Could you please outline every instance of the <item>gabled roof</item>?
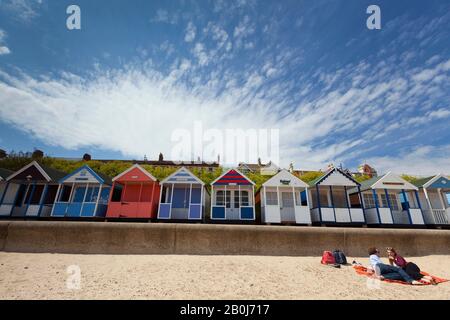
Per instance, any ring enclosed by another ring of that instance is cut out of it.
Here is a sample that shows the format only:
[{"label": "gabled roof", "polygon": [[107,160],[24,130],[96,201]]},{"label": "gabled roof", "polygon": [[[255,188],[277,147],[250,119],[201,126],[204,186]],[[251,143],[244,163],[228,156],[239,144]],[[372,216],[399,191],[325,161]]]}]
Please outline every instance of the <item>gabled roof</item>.
[{"label": "gabled roof", "polygon": [[63,172],[49,167],[44,166],[40,164],[36,161],[32,161],[32,162],[10,175],[7,179],[7,181],[13,180],[16,177],[28,169],[34,166],[45,179],[47,182],[58,181],[66,175],[67,174]]},{"label": "gabled roof", "polygon": [[434,176],[429,177],[420,179],[414,182],[414,185],[418,187],[427,188],[431,187],[440,188],[450,188],[450,179],[445,175],[441,173]]},{"label": "gabled roof", "polygon": [[336,172],[341,174],[342,175],[352,183],[352,185],[356,185],[359,186],[360,184],[348,174],[344,172],[344,171],[340,169],[335,167],[332,167],[326,171],[320,176],[314,180],[309,183],[311,187],[312,186],[319,185],[325,181],[329,176]]},{"label": "gabled roof", "polygon": [[103,174],[99,173],[95,171],[87,165],[82,166],[63,178],[58,181],[61,183],[63,183],[70,178],[77,174],[81,171],[83,170],[87,170],[100,184],[106,184],[110,185],[112,183],[112,179],[109,177]]},{"label": "gabled roof", "polygon": [[191,171],[184,167],[183,166],[160,182],[161,186],[164,183],[190,183],[195,182],[199,184],[204,185],[204,182],[194,175]]},{"label": "gabled roof", "polygon": [[8,177],[14,173],[13,171],[7,169],[1,168],[0,169],[0,181],[3,181],[7,179],[7,177]]},{"label": "gabled roof", "polygon": [[266,187],[268,187],[286,186],[286,185],[294,187],[305,187],[303,188],[309,187],[309,185],[288,171],[284,169],[283,169],[264,183],[262,185]]},{"label": "gabled roof", "polygon": [[373,189],[394,189],[417,190],[417,187],[411,183],[407,181],[401,177],[391,172],[389,172],[384,175],[377,177],[372,178],[361,183],[361,191]]},{"label": "gabled roof", "polygon": [[211,183],[211,185],[226,185],[230,184],[243,185],[249,185],[247,184],[255,185],[255,183],[248,178],[238,170],[236,169],[230,169],[224,173]]},{"label": "gabled roof", "polygon": [[139,164],[135,164],[129,168],[112,179],[112,181],[115,181],[119,179],[123,176],[130,172],[131,171],[136,168],[143,172],[146,175],[150,178],[155,181],[157,181],[157,179],[150,173],[141,166]]}]

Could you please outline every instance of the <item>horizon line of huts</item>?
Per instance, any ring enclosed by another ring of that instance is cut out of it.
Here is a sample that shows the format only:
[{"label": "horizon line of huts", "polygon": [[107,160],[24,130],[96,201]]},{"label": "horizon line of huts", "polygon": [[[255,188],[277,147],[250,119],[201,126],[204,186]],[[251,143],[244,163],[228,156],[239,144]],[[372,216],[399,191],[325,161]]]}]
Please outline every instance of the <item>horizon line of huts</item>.
[{"label": "horizon line of huts", "polygon": [[344,225],[447,226],[450,221],[450,180],[446,175],[440,174],[411,183],[391,172],[359,183],[349,174],[337,167],[331,167],[315,180],[307,183],[286,170],[281,170],[264,183],[255,194],[255,183],[237,169],[229,169],[210,184],[211,191],[207,190],[204,182],[184,166],[160,181],[137,163],[112,179],[95,171],[87,165],[82,166],[68,175],[34,161],[15,172],[0,168],[0,217],[71,218],[103,218],[109,220],[136,219],[170,221],[227,222],[316,225]]}]

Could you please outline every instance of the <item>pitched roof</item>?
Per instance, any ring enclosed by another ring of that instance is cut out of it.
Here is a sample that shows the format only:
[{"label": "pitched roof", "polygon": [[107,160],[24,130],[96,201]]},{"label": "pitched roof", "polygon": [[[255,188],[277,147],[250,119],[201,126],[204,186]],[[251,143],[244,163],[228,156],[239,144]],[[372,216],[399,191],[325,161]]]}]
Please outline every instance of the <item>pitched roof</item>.
[{"label": "pitched roof", "polygon": [[319,184],[324,180],[331,174],[335,171],[339,172],[340,173],[350,180],[358,185],[360,184],[352,177],[348,174],[342,170],[336,167],[331,167],[320,176],[314,180],[309,183],[311,185],[309,186],[314,186],[317,184]]},{"label": "pitched roof", "polygon": [[15,177],[29,168],[33,166],[37,169],[48,182],[52,182],[50,181],[56,182],[63,178],[66,174],[67,173],[48,167],[41,164],[36,161],[32,161],[32,162],[18,170],[18,171],[12,173],[7,179],[7,180],[11,180]]},{"label": "pitched roof", "polygon": [[211,185],[227,185],[231,184],[244,185],[255,185],[255,183],[248,178],[238,170],[236,169],[230,169],[224,173],[211,183]]},{"label": "pitched roof", "polygon": [[131,171],[136,168],[142,172],[148,177],[154,181],[158,181],[157,178],[156,178],[144,168],[140,165],[139,164],[135,164],[129,168],[118,175],[112,179],[112,181],[116,181],[117,180]]},{"label": "pitched roof", "polygon": [[439,188],[448,188],[447,183],[449,183],[450,182],[450,178],[447,176],[441,173],[434,176],[429,177],[420,179],[415,181],[413,184],[418,187],[427,188],[434,186],[434,187]]},{"label": "pitched roof", "polygon": [[418,187],[423,187],[423,185],[424,185],[431,180],[437,176],[429,176],[431,177],[427,177],[419,179],[414,181],[413,184]]},{"label": "pitched roof", "polygon": [[310,186],[305,182],[294,175],[288,171],[284,169],[283,169],[264,183],[261,185],[266,186],[271,186],[269,187],[279,186],[284,186],[299,187],[303,187],[305,188]]},{"label": "pitched roof", "polygon": [[0,181],[2,180],[6,180],[6,178],[13,174],[13,171],[7,169],[1,168],[0,169]]},{"label": "pitched roof", "polygon": [[83,165],[58,181],[62,183],[66,180],[75,175],[79,172],[84,169],[88,170],[99,182],[110,185],[112,184],[112,179],[108,176],[98,172],[94,170],[90,167],[87,165]]},{"label": "pitched roof", "polygon": [[[406,190],[417,189],[415,185],[407,181],[401,177],[391,172],[389,172],[381,176],[371,178],[360,183],[361,184],[360,189],[362,191],[385,188],[390,189],[385,185],[391,185],[390,187],[394,189],[401,189],[396,185],[400,185]],[[381,186],[374,186],[381,180],[388,179],[390,177],[394,179],[389,182],[383,182],[384,186],[380,187]],[[350,189],[350,193],[357,192],[357,188]],[[401,181],[394,181],[399,180]]]},{"label": "pitched roof", "polygon": [[385,176],[383,175],[375,177],[374,177],[364,181],[360,182],[360,187],[361,191],[363,191],[371,189],[371,186],[381,179],[381,178]]},{"label": "pitched roof", "polygon": [[204,185],[204,182],[192,173],[191,171],[184,167],[183,166],[160,182],[161,186],[164,183],[189,183],[196,182],[199,184]]}]

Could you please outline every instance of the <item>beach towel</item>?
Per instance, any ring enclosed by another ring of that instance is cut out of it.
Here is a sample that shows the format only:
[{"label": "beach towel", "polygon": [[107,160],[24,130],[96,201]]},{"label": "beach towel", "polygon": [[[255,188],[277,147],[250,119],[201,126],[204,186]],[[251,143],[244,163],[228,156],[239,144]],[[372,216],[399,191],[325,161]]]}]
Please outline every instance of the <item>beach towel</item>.
[{"label": "beach towel", "polygon": [[[371,277],[373,274],[373,272],[369,272],[366,267],[359,265],[354,265],[353,267],[358,274],[368,276],[366,277]],[[425,276],[431,276],[437,284],[449,281],[450,280],[441,278],[431,275],[427,272],[421,271],[421,274]],[[398,280],[383,279],[382,281],[393,283],[397,283],[401,284],[410,285],[407,282]],[[429,285],[432,284],[421,280],[418,281],[425,285]]]}]

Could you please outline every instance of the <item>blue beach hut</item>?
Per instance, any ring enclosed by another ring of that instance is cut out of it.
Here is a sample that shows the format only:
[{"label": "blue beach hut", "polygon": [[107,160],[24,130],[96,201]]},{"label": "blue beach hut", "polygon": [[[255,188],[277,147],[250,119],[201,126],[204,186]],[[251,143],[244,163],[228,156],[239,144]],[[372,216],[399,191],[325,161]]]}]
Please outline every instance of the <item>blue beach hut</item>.
[{"label": "blue beach hut", "polygon": [[59,180],[59,186],[55,203],[51,215],[54,217],[102,217],[106,216],[107,206],[112,180],[108,177],[96,172],[86,164],[65,177]]},{"label": "blue beach hut", "polygon": [[160,183],[161,187],[160,194],[160,201],[158,213],[158,219],[165,220],[201,220],[203,217],[206,203],[209,202],[209,195],[206,191],[204,183],[190,171],[184,167],[182,167],[170,175]]}]

